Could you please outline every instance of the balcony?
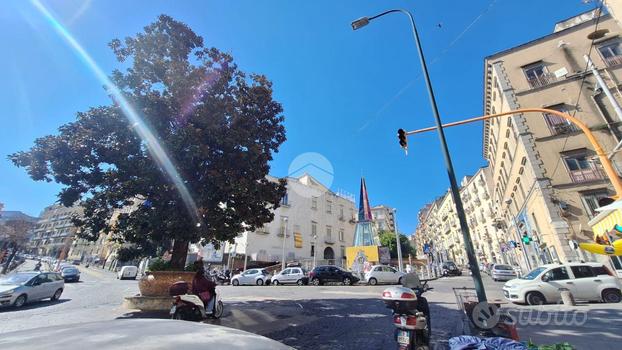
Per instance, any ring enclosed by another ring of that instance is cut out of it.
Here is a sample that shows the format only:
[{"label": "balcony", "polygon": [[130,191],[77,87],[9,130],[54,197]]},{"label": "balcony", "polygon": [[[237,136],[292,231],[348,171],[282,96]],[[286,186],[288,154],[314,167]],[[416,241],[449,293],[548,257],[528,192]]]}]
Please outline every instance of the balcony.
[{"label": "balcony", "polygon": [[582,183],[601,180],[604,179],[604,175],[600,169],[594,168],[590,168],[588,169],[575,170],[569,172],[570,177],[573,183]]},{"label": "balcony", "polygon": [[345,221],[345,217],[342,215],[341,214],[338,218],[339,221]]},{"label": "balcony", "polygon": [[544,74],[535,76],[534,76],[527,78],[527,80],[529,84],[532,89],[546,86],[554,82],[558,81],[558,77],[557,79],[554,75],[547,73]]},{"label": "balcony", "polygon": [[607,66],[612,67],[610,66],[622,65],[622,55],[617,55],[615,56],[611,56],[604,59],[607,65]]},{"label": "balcony", "polygon": [[333,235],[325,235],[324,238],[324,242],[327,244],[333,244],[335,243],[335,239],[331,236]]}]

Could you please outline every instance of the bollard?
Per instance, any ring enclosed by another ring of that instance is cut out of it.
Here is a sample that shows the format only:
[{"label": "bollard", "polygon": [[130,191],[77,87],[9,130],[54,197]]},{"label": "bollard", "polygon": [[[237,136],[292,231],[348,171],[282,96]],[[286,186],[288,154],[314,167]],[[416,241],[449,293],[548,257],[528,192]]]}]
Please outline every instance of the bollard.
[{"label": "bollard", "polygon": [[575,300],[572,294],[569,289],[565,288],[560,288],[559,290],[563,304],[567,306],[574,306],[576,305]]}]

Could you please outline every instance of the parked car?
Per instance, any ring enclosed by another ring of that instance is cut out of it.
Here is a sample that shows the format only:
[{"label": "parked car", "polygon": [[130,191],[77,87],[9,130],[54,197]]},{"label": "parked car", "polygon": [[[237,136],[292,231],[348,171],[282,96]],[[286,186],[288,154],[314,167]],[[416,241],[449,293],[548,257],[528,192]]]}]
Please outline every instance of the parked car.
[{"label": "parked car", "polygon": [[360,279],[352,274],[351,272],[347,271],[342,268],[336,266],[328,265],[323,266],[318,266],[313,269],[309,274],[309,278],[310,282],[314,285],[321,285],[327,282],[340,282],[346,285],[351,285],[357,283]]},{"label": "parked car", "polygon": [[257,269],[249,269],[241,273],[234,275],[231,279],[231,283],[233,286],[244,285],[266,285],[270,284],[271,278],[271,274],[265,269],[255,268]]},{"label": "parked car", "polygon": [[274,285],[284,284],[288,284],[307,285],[309,281],[306,271],[300,267],[291,267],[283,270],[271,278],[271,283]]},{"label": "parked car", "polygon": [[71,261],[71,264],[75,265],[79,265],[81,264],[81,260],[79,259],[75,259]]},{"label": "parked car", "polygon": [[66,267],[62,269],[60,273],[63,278],[65,282],[78,282],[80,278],[80,272],[77,268],[73,267]]},{"label": "parked car", "polygon": [[367,284],[374,285],[380,283],[397,284],[401,284],[401,280],[405,273],[399,271],[392,267],[384,265],[376,265],[371,268],[369,272],[365,273],[364,279]]},{"label": "parked car", "polygon": [[559,288],[565,288],[570,290],[576,300],[589,301],[603,301],[609,303],[617,303],[622,301],[622,285],[616,276],[605,266],[599,263],[568,263],[564,264],[547,264],[534,269],[526,275],[509,281],[504,285],[503,290],[505,298],[514,303],[526,303],[532,305],[560,302],[561,298]]},{"label": "parked car", "polygon": [[138,272],[138,267],[129,265],[128,266],[124,266],[118,271],[117,275],[117,279],[123,280],[126,279],[136,279]]},{"label": "parked car", "polygon": [[27,303],[43,299],[49,298],[54,301],[59,299],[64,289],[64,279],[59,273],[34,271],[32,272],[19,272],[8,275],[0,279],[0,306],[8,306],[21,307]]},{"label": "parked car", "polygon": [[503,264],[494,264],[491,269],[491,278],[495,281],[508,281],[517,278],[517,274],[512,266]]}]

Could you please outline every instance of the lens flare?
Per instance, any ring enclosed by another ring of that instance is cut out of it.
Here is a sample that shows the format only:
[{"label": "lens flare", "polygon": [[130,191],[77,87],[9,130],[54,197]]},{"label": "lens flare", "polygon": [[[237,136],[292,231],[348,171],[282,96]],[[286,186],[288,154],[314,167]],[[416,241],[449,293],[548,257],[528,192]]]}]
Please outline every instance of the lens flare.
[{"label": "lens flare", "polygon": [[167,153],[156,137],[133,107],[125,97],[122,92],[109,78],[66,28],[60,23],[46,7],[37,0],[32,0],[31,2],[55,30],[75,52],[76,54],[104,85],[122,110],[129,123],[133,127],[137,134],[147,145],[150,153],[154,159],[169,178],[173,182],[190,214],[198,224],[201,221],[196,204],[184,182]]}]

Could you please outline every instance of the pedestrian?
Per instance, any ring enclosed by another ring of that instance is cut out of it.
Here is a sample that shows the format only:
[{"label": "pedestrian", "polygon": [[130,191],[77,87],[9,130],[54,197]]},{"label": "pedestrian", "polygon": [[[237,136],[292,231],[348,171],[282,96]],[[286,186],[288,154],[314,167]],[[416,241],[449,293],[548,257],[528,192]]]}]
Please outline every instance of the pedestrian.
[{"label": "pedestrian", "polygon": [[412,272],[412,268],[410,264],[406,264],[406,273],[410,273]]}]

